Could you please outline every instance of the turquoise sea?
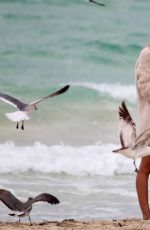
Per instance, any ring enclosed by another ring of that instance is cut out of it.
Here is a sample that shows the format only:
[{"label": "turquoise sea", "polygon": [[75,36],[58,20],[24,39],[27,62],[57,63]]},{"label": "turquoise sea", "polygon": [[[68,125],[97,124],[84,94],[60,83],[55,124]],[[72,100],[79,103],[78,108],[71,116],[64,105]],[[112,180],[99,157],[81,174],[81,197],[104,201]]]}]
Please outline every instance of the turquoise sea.
[{"label": "turquoise sea", "polygon": [[[25,123],[25,131],[15,129],[16,124],[8,120],[4,113],[15,111],[13,107],[0,101],[0,182],[1,188],[10,190],[19,198],[24,200],[29,196],[34,196],[43,191],[57,196],[61,201],[60,205],[54,207],[44,203],[35,205],[31,215],[31,219],[38,222],[44,220],[60,220],[68,218],[83,219],[112,219],[134,217],[140,218],[141,214],[137,199],[135,187],[135,174],[132,160],[113,154],[112,150],[119,145],[118,134],[118,107],[124,99],[134,119],[136,122],[136,95],[134,75],[135,63],[141,49],[150,42],[149,20],[150,16],[150,4],[148,0],[141,1],[137,0],[99,0],[107,5],[103,8],[84,0],[0,0],[0,91],[11,95],[25,102],[29,102],[46,95],[70,83],[70,89],[64,94],[39,104],[37,111],[33,112],[30,120]],[[0,220],[16,221],[16,219],[7,215],[10,211],[0,202]],[[24,221],[28,221],[25,217]]]}]

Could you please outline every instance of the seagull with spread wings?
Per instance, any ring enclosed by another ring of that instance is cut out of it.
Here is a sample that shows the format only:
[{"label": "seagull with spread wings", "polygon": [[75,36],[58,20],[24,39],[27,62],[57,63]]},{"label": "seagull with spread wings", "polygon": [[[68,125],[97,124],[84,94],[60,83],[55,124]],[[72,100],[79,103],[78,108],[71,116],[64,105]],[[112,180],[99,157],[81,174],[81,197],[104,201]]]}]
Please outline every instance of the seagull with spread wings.
[{"label": "seagull with spread wings", "polygon": [[14,121],[12,122],[17,122],[17,126],[16,127],[18,130],[19,126],[19,122],[23,122],[22,123],[21,129],[24,130],[24,121],[30,119],[29,117],[29,113],[33,111],[33,109],[37,109],[37,104],[49,98],[51,98],[55,96],[59,95],[65,92],[69,89],[69,87],[71,86],[67,85],[66,86],[55,92],[48,95],[49,96],[42,97],[28,104],[26,103],[24,103],[14,97],[11,96],[7,94],[3,93],[0,92],[0,100],[1,100],[13,106],[18,109],[18,111],[10,113],[5,113],[5,114],[9,120]]},{"label": "seagull with spread wings", "polygon": [[150,128],[149,128],[145,130],[137,137],[136,134],[136,126],[128,110],[124,101],[123,101],[121,105],[120,107],[119,105],[119,126],[120,126],[119,130],[119,134],[121,146],[121,148],[112,151],[115,153],[119,153],[127,157],[132,158],[133,158],[135,167],[135,172],[139,171],[138,170],[136,166],[135,161],[138,158],[142,158],[142,157],[150,155]]},{"label": "seagull with spread wings", "polygon": [[42,193],[35,197],[36,198],[29,197],[27,201],[25,202],[20,201],[20,200],[13,195],[10,191],[2,189],[0,189],[0,201],[4,203],[9,209],[13,211],[13,213],[7,215],[13,216],[17,216],[19,218],[19,222],[20,222],[20,218],[23,217],[28,216],[30,223],[32,226],[30,215],[30,213],[32,209],[32,205],[37,202],[46,202],[53,205],[54,204],[59,204],[60,202],[56,197],[50,194],[44,193]]}]

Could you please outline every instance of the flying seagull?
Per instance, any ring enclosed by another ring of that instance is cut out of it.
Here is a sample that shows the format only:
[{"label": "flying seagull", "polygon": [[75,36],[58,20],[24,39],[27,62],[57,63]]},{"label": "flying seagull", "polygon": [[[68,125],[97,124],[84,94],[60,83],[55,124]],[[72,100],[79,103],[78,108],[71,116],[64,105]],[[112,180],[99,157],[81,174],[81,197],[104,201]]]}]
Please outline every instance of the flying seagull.
[{"label": "flying seagull", "polygon": [[60,202],[56,197],[46,193],[42,193],[35,197],[36,198],[29,197],[27,201],[23,203],[13,195],[10,191],[2,189],[0,189],[0,201],[4,203],[9,209],[13,211],[13,213],[7,215],[13,216],[17,216],[19,217],[19,221],[20,223],[20,218],[23,217],[28,216],[31,226],[32,224],[30,216],[30,213],[32,209],[32,205],[37,202],[47,202],[52,205],[55,204],[55,205],[60,203]]},{"label": "flying seagull", "polygon": [[49,96],[42,97],[28,104],[26,103],[24,103],[17,99],[7,94],[3,93],[0,92],[0,100],[1,100],[17,108],[18,110],[18,111],[10,113],[5,113],[5,114],[9,120],[14,121],[12,122],[17,122],[16,128],[18,129],[19,127],[19,123],[21,120],[22,124],[21,129],[24,130],[24,121],[30,119],[28,115],[29,113],[33,111],[33,109],[37,110],[37,104],[49,98],[51,98],[55,96],[59,95],[65,92],[69,89],[69,87],[71,86],[67,85],[66,86],[55,92],[48,95]]},{"label": "flying seagull", "polygon": [[89,2],[94,3],[100,6],[105,6],[105,4],[97,2],[93,0],[89,0]]},{"label": "flying seagull", "polygon": [[119,129],[119,136],[120,138],[121,148],[117,149],[118,150],[113,150],[113,152],[122,154],[123,155],[130,158],[133,158],[134,162],[135,170],[135,172],[138,172],[138,170],[136,166],[135,161],[138,158],[142,158],[142,157],[150,155],[150,128],[149,128],[145,130],[137,137],[136,134],[136,126],[128,110],[124,101],[123,101],[121,105],[120,107],[119,105],[119,120],[120,118],[119,124],[120,128]]}]

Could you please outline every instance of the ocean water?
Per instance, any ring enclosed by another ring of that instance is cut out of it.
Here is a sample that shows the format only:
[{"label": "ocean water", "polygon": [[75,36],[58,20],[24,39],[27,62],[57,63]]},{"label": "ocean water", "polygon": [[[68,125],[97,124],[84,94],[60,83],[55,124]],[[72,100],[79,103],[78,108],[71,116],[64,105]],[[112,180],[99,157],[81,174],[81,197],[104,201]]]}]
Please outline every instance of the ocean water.
[{"label": "ocean water", "polygon": [[[133,118],[137,123],[136,112],[136,95],[134,75],[135,62],[141,49],[150,42],[149,19],[149,1],[128,0],[124,1],[116,0],[103,0],[105,7],[100,7],[84,0],[0,0],[0,24],[1,28],[0,43],[0,91],[10,94],[25,102],[29,102],[40,97],[45,96],[69,83],[71,88],[64,94],[39,104],[37,111],[33,112],[29,121],[25,122],[25,131],[15,129],[16,124],[11,122],[6,118],[5,113],[14,111],[14,108],[0,101],[0,182],[1,188],[10,190],[19,198],[24,200],[29,196],[34,196],[42,192],[47,192],[57,196],[61,203],[54,207],[44,203],[34,205],[31,216],[32,220],[37,222],[45,220],[59,220],[71,218],[88,220],[97,219],[112,219],[132,217],[141,217],[135,187],[135,174],[132,160],[113,154],[112,150],[119,146],[118,133],[118,116],[117,111],[121,101],[125,100]],[[0,202],[0,220],[16,221],[16,219],[7,215],[10,211]],[[24,221],[28,221],[25,217]]]}]

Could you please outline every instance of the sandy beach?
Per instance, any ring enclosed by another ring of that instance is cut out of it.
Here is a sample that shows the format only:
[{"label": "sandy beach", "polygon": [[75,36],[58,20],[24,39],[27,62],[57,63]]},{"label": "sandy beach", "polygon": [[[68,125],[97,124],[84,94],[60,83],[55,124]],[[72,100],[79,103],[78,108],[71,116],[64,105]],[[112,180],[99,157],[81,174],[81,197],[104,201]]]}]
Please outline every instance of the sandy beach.
[{"label": "sandy beach", "polygon": [[3,230],[11,230],[15,229],[20,230],[18,229],[29,230],[27,229],[33,230],[37,230],[35,229],[42,230],[71,230],[75,229],[80,230],[85,230],[83,229],[91,230],[95,229],[102,230],[114,230],[118,229],[127,230],[149,230],[150,228],[150,220],[146,220],[146,221],[138,219],[127,219],[123,220],[105,221],[102,220],[98,221],[96,221],[84,222],[72,220],[65,220],[61,222],[45,222],[37,224],[38,223],[33,223],[33,225],[31,227],[29,224],[25,223],[26,224],[16,222],[14,223],[7,223],[9,222],[4,223],[0,222],[0,229]]}]

